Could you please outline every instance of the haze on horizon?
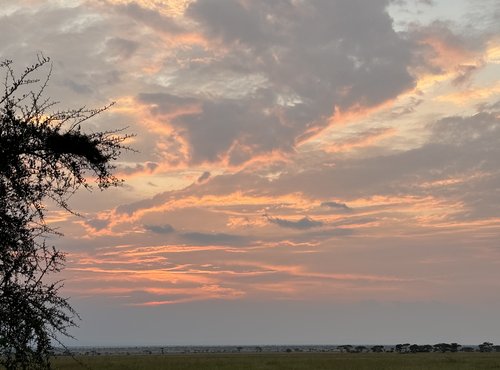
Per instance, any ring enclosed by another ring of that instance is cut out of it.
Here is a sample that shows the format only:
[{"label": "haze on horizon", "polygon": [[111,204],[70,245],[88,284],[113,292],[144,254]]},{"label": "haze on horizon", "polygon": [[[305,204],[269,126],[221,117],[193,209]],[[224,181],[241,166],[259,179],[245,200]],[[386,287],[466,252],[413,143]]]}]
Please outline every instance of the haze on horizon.
[{"label": "haze on horizon", "polygon": [[500,162],[500,1],[490,0],[3,0],[0,9],[0,59],[12,59],[19,69],[33,62],[38,52],[51,57],[54,66],[48,94],[63,107],[98,107],[115,100],[117,105],[91,122],[88,130],[126,127],[137,135],[130,144],[140,153],[126,153],[118,164],[117,174],[126,181],[123,187],[102,192],[79,192],[70,203],[82,218],[54,208],[48,221],[66,235],[54,241],[68,254],[64,291],[83,318],[70,345],[281,344],[436,343],[442,341],[476,344],[487,340],[500,343]]}]

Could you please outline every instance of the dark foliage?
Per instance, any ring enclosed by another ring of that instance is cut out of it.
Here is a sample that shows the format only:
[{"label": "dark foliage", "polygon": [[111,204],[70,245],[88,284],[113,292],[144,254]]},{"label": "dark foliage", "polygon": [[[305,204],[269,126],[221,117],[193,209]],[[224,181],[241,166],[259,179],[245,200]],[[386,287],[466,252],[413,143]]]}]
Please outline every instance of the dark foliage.
[{"label": "dark foliage", "polygon": [[480,352],[492,352],[494,348],[493,345],[493,343],[489,342],[484,342],[478,346]]},{"label": "dark foliage", "polygon": [[[60,296],[61,282],[46,278],[64,268],[65,254],[46,243],[47,236],[57,233],[46,224],[44,202],[49,199],[70,212],[67,202],[70,196],[81,186],[89,188],[87,176],[94,176],[98,187],[102,189],[120,184],[113,174],[113,162],[124,148],[123,141],[129,137],[116,131],[86,133],[80,128],[86,121],[109,108],[91,109],[84,108],[52,112],[56,104],[43,96],[51,73],[49,59],[39,55],[37,62],[16,75],[11,61],[0,62],[0,68],[5,72],[4,89],[0,96],[0,364],[9,369],[49,369],[51,352],[61,335],[69,336],[68,329],[76,324],[78,316],[65,297]],[[48,71],[43,79],[36,78],[46,67]]]}]

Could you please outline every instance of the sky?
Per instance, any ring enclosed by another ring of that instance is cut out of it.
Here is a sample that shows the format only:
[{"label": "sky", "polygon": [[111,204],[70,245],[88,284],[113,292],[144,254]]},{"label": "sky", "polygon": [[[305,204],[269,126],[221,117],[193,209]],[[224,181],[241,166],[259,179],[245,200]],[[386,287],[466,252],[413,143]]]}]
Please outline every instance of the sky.
[{"label": "sky", "polygon": [[120,188],[77,192],[70,204],[80,217],[51,207],[47,221],[65,235],[49,240],[67,253],[64,293],[82,318],[69,345],[103,345],[436,343],[442,341],[477,344],[487,340],[500,344],[500,22],[500,0],[0,0],[0,59],[11,59],[19,70],[34,62],[38,53],[51,57],[53,70],[47,95],[59,103],[58,108],[97,107],[116,101],[113,107],[87,123],[87,132],[124,128],[136,136],[127,143],[138,152],[125,152],[117,162],[116,175],[126,181]]}]

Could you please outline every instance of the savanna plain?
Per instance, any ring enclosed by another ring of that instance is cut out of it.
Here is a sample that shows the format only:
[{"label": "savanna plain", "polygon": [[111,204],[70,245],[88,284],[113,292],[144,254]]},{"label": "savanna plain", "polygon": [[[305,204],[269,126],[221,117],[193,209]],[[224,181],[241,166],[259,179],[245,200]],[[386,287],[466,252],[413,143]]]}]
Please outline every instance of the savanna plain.
[{"label": "savanna plain", "polygon": [[366,370],[390,370],[394,369],[423,370],[459,370],[472,369],[477,370],[500,369],[500,353],[431,353],[421,354],[371,353],[361,354],[339,353],[303,353],[271,354],[255,353],[257,354],[200,354],[178,355],[136,355],[80,356],[75,359],[70,357],[57,357],[53,364],[55,370],[78,370],[82,369],[105,370],[158,370],[162,369],[177,370],[248,370],[252,369],[269,370],[320,370],[324,369],[347,370],[359,369]]}]

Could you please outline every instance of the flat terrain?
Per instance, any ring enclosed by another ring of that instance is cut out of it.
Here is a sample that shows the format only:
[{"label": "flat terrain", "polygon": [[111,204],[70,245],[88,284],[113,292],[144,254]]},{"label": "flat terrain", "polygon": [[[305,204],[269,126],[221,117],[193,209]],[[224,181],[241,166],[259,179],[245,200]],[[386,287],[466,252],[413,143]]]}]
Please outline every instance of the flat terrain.
[{"label": "flat terrain", "polygon": [[427,370],[448,369],[452,370],[472,369],[477,370],[500,369],[500,353],[444,353],[397,354],[391,353],[374,354],[310,353],[294,353],[278,354],[260,353],[258,354],[201,354],[179,355],[136,355],[86,356],[76,357],[83,364],[79,365],[74,359],[66,357],[59,357],[54,362],[55,370],[77,370],[82,369],[105,370],[200,370],[248,370],[252,369],[267,370],[321,370],[325,369],[346,370],[362,369],[371,370],[391,370],[396,369]]}]

